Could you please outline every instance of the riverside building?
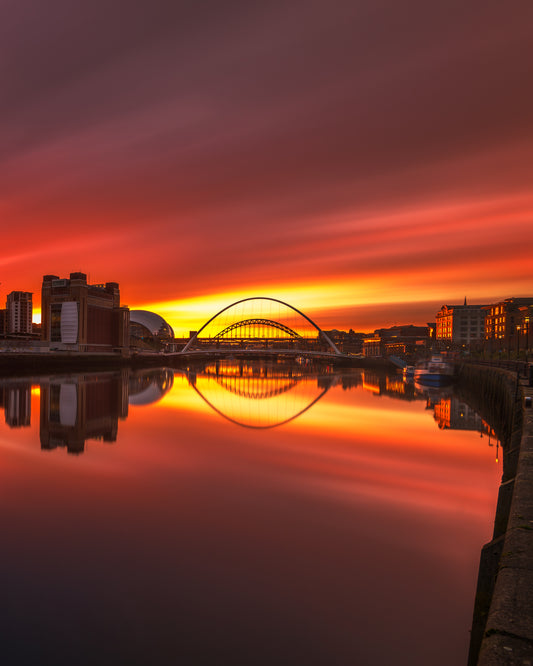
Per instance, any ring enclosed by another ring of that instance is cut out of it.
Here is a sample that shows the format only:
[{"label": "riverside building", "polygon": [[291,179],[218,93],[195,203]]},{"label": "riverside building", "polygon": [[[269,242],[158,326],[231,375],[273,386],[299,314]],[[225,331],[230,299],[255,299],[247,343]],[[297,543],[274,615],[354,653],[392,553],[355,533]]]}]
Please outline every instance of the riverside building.
[{"label": "riverside building", "polygon": [[485,339],[488,352],[506,352],[510,358],[511,352],[517,354],[530,352],[533,347],[533,337],[531,323],[533,312],[533,297],[516,298],[512,297],[491,305],[488,310],[485,322]]},{"label": "riverside building", "polygon": [[32,318],[33,314],[32,299],[32,292],[13,291],[7,296],[6,311],[6,321],[5,325],[7,334],[31,335],[32,331]]},{"label": "riverside building", "polygon": [[88,284],[86,274],[74,271],[67,280],[54,275],[43,276],[41,306],[42,312],[41,339],[50,343],[50,349],[97,352],[125,352],[129,347],[129,308],[120,305],[120,294],[118,282],[108,282],[101,284]]},{"label": "riverside building", "polygon": [[142,310],[130,310],[130,345],[132,349],[143,350],[143,349],[154,350],[175,351],[175,343],[174,332],[171,326],[159,315],[153,312]]},{"label": "riverside building", "polygon": [[423,326],[406,325],[402,326],[395,326],[388,328],[376,329],[372,337],[365,338],[363,342],[363,355],[366,357],[399,356],[403,358],[413,358],[418,356],[426,350],[431,342],[431,335],[432,325]]},{"label": "riverside building", "polygon": [[467,305],[466,298],[463,305],[443,305],[440,310],[436,315],[436,341],[442,343],[449,343],[460,346],[469,346],[474,342],[478,342],[482,340],[484,336],[485,326],[485,316],[489,307],[486,305]]},{"label": "riverside building", "polygon": [[494,339],[504,339],[513,335],[522,328],[525,329],[529,322],[529,313],[533,304],[533,298],[508,298],[501,302],[491,305],[488,311],[485,323],[485,337],[487,340]]}]

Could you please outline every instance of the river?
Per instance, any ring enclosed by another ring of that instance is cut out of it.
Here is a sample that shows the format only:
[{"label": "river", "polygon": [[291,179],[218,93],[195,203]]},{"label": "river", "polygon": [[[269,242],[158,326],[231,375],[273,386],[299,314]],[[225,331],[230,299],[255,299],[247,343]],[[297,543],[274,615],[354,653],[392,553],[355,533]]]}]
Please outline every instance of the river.
[{"label": "river", "polygon": [[466,663],[480,549],[491,537],[501,471],[500,448],[489,427],[448,389],[427,392],[396,377],[366,371],[254,362],[227,361],[179,370],[122,371],[0,380],[0,470],[2,654],[4,664],[238,664],[447,666]]}]

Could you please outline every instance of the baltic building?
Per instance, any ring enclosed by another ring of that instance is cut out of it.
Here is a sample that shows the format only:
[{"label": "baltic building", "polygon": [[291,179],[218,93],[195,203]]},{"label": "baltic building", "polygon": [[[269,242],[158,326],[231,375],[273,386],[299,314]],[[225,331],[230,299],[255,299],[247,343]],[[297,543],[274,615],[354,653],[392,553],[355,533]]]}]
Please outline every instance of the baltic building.
[{"label": "baltic building", "polygon": [[50,349],[100,352],[123,351],[129,349],[129,308],[120,305],[120,294],[118,282],[108,282],[101,284],[88,284],[86,274],[74,271],[67,280],[54,275],[43,276],[41,305],[42,313],[41,339],[50,343]]}]

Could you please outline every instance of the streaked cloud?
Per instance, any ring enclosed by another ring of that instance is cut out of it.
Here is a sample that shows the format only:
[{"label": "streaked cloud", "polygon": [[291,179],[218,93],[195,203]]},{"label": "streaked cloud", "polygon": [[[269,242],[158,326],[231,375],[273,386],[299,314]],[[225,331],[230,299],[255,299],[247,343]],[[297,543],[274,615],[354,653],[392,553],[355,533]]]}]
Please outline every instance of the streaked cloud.
[{"label": "streaked cloud", "polygon": [[115,1],[49,2],[7,0],[0,5],[0,220],[1,224],[0,279],[2,290],[23,289],[39,293],[42,274],[85,270],[95,281],[118,280],[126,304],[162,307],[176,329],[186,331],[235,295],[265,294],[284,299],[341,326],[368,329],[383,324],[400,303],[405,321],[425,322],[434,316],[434,303],[469,298],[483,301],[533,293],[530,252],[533,239],[531,181],[533,149],[533,96],[530,79],[533,57],[530,42],[533,7],[525,1],[487,2],[481,9],[464,3],[391,2],[272,2],[261,6],[240,1],[200,2],[187,6],[167,0],[141,1],[125,6]]}]

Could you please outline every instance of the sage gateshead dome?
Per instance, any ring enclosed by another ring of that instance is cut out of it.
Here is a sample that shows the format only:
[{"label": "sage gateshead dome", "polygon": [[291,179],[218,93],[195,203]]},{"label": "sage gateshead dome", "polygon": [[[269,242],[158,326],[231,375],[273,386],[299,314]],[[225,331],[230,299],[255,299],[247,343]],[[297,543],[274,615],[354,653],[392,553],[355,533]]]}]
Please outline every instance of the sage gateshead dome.
[{"label": "sage gateshead dome", "polygon": [[174,341],[174,332],[171,326],[159,315],[153,312],[142,310],[130,310],[130,342],[132,346],[162,346]]}]

